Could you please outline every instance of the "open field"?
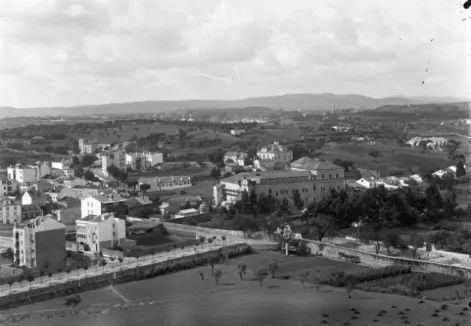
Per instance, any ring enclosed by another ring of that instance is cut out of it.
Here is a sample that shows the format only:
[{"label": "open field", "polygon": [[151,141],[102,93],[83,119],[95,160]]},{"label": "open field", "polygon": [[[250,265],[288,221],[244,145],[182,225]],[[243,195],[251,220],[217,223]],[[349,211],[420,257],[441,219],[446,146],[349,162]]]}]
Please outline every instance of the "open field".
[{"label": "open field", "polygon": [[[298,282],[267,277],[261,288],[257,281],[252,281],[253,269],[275,259],[282,265],[292,258],[272,253],[265,253],[242,257],[216,266],[215,270],[219,269],[224,273],[217,286],[211,275],[210,268],[206,267],[184,271],[146,280],[119,285],[96,291],[81,294],[82,302],[75,308],[63,308],[64,298],[3,311],[1,319],[5,319],[8,314],[27,314],[30,318],[21,320],[21,325],[36,325],[44,323],[51,325],[155,325],[156,317],[161,325],[319,325],[323,323],[331,325],[343,325],[347,322],[351,325],[398,325],[407,320],[413,325],[455,325],[467,325],[469,318],[469,311],[459,315],[464,307],[449,305],[447,310],[440,310],[437,317],[432,317],[433,311],[440,308],[442,303],[428,301],[420,305],[416,299],[393,295],[356,291],[352,292],[352,299],[348,299],[345,290],[321,285],[319,292],[313,287],[303,288]],[[240,262],[247,264],[249,270],[242,281],[237,273],[237,266]],[[203,272],[205,279],[201,280],[198,271]],[[381,310],[386,311],[378,316]],[[445,324],[443,318],[448,320]]]},{"label": "open field", "polygon": [[[420,149],[407,147],[402,148],[391,142],[384,144],[380,143],[375,145],[368,145],[361,142],[355,146],[351,143],[337,144],[334,146],[325,146],[320,150],[321,154],[317,155],[329,161],[333,161],[337,158],[355,162],[355,167],[377,170],[383,175],[388,175],[401,170],[406,172],[412,170],[414,173],[427,171],[437,168],[445,168],[455,163],[447,159],[446,152],[422,152]],[[381,155],[375,159],[367,154],[373,151],[379,151]],[[378,163],[373,162],[374,159]]]}]

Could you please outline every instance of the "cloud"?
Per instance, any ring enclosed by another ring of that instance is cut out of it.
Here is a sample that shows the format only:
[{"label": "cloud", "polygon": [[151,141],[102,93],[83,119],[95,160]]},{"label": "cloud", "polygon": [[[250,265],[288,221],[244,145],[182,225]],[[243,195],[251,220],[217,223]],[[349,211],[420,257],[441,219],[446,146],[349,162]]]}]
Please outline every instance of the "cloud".
[{"label": "cloud", "polygon": [[[237,98],[298,92],[360,93],[378,97],[391,95],[391,90],[408,95],[432,95],[465,96],[469,94],[468,76],[471,72],[469,43],[470,39],[458,8],[454,4],[439,0],[429,1],[425,7],[420,0],[398,0],[394,2],[325,0],[320,1],[300,0],[289,2],[278,0],[239,1],[219,0],[196,1],[174,0],[144,0],[138,1],[116,0],[46,0],[33,4],[27,0],[0,1],[0,105],[11,105],[21,107],[90,104],[136,100],[202,98]],[[429,57],[433,57],[427,75],[425,71]],[[427,77],[431,83],[420,84]]]}]

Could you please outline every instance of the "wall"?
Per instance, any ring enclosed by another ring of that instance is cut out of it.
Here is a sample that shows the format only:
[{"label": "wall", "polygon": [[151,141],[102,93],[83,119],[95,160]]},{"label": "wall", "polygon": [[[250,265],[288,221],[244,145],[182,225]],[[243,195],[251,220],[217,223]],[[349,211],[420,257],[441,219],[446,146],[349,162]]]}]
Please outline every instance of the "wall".
[{"label": "wall", "polygon": [[0,236],[0,247],[3,248],[13,248],[13,238],[11,237],[6,237]]},{"label": "wall", "polygon": [[65,245],[66,241],[65,236],[65,231],[62,227],[61,229],[36,232],[35,236],[36,246],[36,267],[43,267],[46,261],[53,270],[62,266],[63,264],[63,260],[66,254],[66,250]]},{"label": "wall", "polygon": [[340,247],[335,245],[311,240],[305,240],[313,253],[320,252],[326,257],[337,258],[340,251],[341,252],[350,255],[358,256],[363,264],[371,266],[387,266],[397,264],[411,266],[414,271],[421,272],[433,272],[466,277],[471,278],[471,269],[458,267],[449,265],[424,261],[404,258],[400,258],[371,253],[349,248]]}]

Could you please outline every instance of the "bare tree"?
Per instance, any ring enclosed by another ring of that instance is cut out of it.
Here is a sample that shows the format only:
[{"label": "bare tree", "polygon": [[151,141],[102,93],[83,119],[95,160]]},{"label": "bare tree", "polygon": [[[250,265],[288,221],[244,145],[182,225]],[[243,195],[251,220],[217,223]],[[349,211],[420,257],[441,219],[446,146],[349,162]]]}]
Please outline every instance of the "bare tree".
[{"label": "bare tree", "polygon": [[244,264],[239,264],[238,267],[238,272],[241,280],[243,279],[243,275],[247,274],[246,273],[247,266]]},{"label": "bare tree", "polygon": [[221,271],[222,270],[217,270],[213,275],[214,278],[215,280],[217,286],[218,284],[219,279],[223,276],[223,275]]},{"label": "bare tree", "polygon": [[277,262],[271,262],[270,264],[269,262],[269,267],[271,271],[272,275],[272,279],[276,278],[275,277],[275,272],[278,271],[278,266]]},{"label": "bare tree", "polygon": [[263,281],[268,275],[269,274],[262,269],[260,270],[258,270],[255,274],[255,279],[257,279],[260,283],[260,287],[263,287]]}]

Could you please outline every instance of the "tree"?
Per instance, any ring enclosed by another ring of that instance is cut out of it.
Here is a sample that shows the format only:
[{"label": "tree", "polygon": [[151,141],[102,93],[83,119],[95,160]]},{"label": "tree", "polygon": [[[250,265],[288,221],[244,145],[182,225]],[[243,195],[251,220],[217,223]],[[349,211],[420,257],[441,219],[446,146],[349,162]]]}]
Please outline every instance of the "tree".
[{"label": "tree", "polygon": [[121,269],[122,263],[124,259],[122,259],[124,258],[120,256],[119,258],[118,256],[118,260],[120,264],[120,271]]},{"label": "tree", "polygon": [[46,272],[44,269],[41,269],[39,273],[40,273],[41,279],[40,277],[41,281],[40,281],[42,285],[42,280],[43,276],[47,273]]},{"label": "tree", "polygon": [[69,277],[71,270],[72,269],[68,268],[66,269],[67,277],[67,282],[69,282]]},{"label": "tree", "polygon": [[98,158],[95,156],[90,154],[86,154],[82,159],[81,163],[82,167],[87,167],[92,165]]},{"label": "tree", "polygon": [[428,241],[425,243],[427,255],[427,259],[429,259],[429,255],[432,250],[432,245],[430,241]]},{"label": "tree", "polygon": [[199,241],[201,244],[202,248],[203,248],[205,240],[206,240],[206,237],[204,236],[199,236]]},{"label": "tree", "polygon": [[142,192],[144,197],[145,193],[152,187],[148,184],[144,183],[140,185],[139,188]]},{"label": "tree", "polygon": [[212,168],[210,172],[210,176],[214,179],[219,179],[217,178],[221,177],[221,172],[219,168],[215,167],[213,168]]},{"label": "tree", "polygon": [[227,236],[223,235],[222,234],[221,239],[223,243],[223,247],[224,247],[224,243],[226,239],[226,237]]},{"label": "tree", "polygon": [[299,191],[298,189],[295,189],[293,195],[293,202],[296,208],[299,210],[303,207],[303,203],[304,204]]},{"label": "tree", "polygon": [[269,274],[262,269],[257,271],[256,271],[254,276],[256,277],[254,278],[260,282],[260,287],[263,287],[263,281],[268,275]]},{"label": "tree", "polygon": [[456,165],[456,177],[458,178],[462,176],[466,175],[466,172],[463,161],[460,160]]},{"label": "tree", "polygon": [[15,282],[13,278],[11,278],[7,280],[7,282],[9,286],[10,290],[10,294],[11,294],[11,290],[12,286],[14,283]]},{"label": "tree", "polygon": [[138,181],[136,180],[131,180],[127,182],[128,187],[131,188],[136,189],[137,184],[138,186]]},{"label": "tree", "polygon": [[357,283],[357,282],[354,276],[352,275],[348,275],[346,278],[346,291],[349,299],[351,299],[351,292],[354,290]]},{"label": "tree", "polygon": [[103,269],[103,273],[104,275],[105,268],[107,264],[107,261],[104,259],[103,258],[100,262],[100,267],[101,265]]},{"label": "tree", "polygon": [[360,240],[365,243],[368,244],[373,244],[376,254],[378,254],[381,247],[383,236],[383,229],[381,225],[372,225],[374,226],[369,226],[363,229],[360,233]]},{"label": "tree", "polygon": [[10,261],[13,261],[14,257],[14,253],[12,248],[9,247],[0,255],[4,258]]},{"label": "tree", "polygon": [[322,240],[326,234],[330,229],[335,229],[335,225],[333,220],[330,216],[322,214],[313,220],[311,227],[310,233],[317,238],[318,241],[322,241]]},{"label": "tree", "polygon": [[89,267],[88,264],[85,264],[83,267],[85,274],[85,278],[86,276],[86,274]]},{"label": "tree", "polygon": [[270,264],[269,262],[269,267],[271,271],[272,275],[272,279],[276,278],[275,277],[275,272],[278,271],[278,266],[277,262],[271,262]]},{"label": "tree", "polygon": [[50,285],[50,281],[53,274],[51,273],[53,272],[48,272],[48,276],[49,280],[48,284]]},{"label": "tree", "polygon": [[207,241],[211,248],[211,245],[213,241],[213,239],[212,238],[208,238]]},{"label": "tree", "polygon": [[243,275],[247,274],[246,273],[247,267],[245,264],[239,264],[238,267],[238,272],[241,280],[243,279]]},{"label": "tree", "polygon": [[412,250],[413,258],[414,260],[418,249],[423,247],[424,245],[424,241],[423,237],[415,233],[410,236],[409,243],[413,248]]},{"label": "tree", "polygon": [[208,264],[211,266],[212,274],[214,273],[214,266],[216,265],[217,261],[218,260],[214,257],[208,257],[207,260]]},{"label": "tree", "polygon": [[28,274],[26,277],[27,280],[30,284],[30,288],[29,288],[31,291],[31,285],[34,280],[35,280],[35,278],[33,274]]},{"label": "tree", "polygon": [[382,239],[382,241],[383,245],[386,249],[389,256],[391,254],[390,249],[392,248],[399,249],[401,244],[402,240],[399,234],[395,231],[390,230],[384,233]]},{"label": "tree", "polygon": [[216,284],[217,286],[218,284],[219,279],[223,276],[223,272],[222,274],[221,270],[217,270],[214,274],[213,272],[213,276],[215,280]]}]

